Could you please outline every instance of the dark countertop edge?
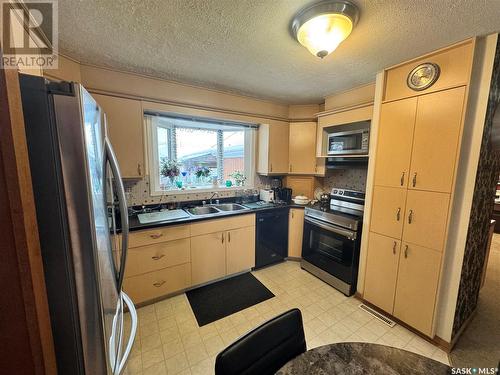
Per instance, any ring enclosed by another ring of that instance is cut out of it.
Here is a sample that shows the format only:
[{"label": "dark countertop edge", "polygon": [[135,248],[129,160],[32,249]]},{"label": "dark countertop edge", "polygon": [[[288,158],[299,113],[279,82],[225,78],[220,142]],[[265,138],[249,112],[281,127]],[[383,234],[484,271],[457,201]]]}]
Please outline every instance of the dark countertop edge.
[{"label": "dark countertop edge", "polygon": [[[141,224],[136,216],[129,216],[129,231],[131,232],[140,230],[144,230],[175,225],[187,224],[201,221],[222,219],[233,216],[250,214],[260,212],[278,209],[288,209],[292,208],[303,209],[311,205],[300,205],[291,203],[293,204],[281,205],[276,205],[271,207],[253,208],[246,210],[235,211],[211,216],[196,217],[192,216],[185,218],[143,224]],[[116,234],[121,233],[121,229],[117,229]]]}]

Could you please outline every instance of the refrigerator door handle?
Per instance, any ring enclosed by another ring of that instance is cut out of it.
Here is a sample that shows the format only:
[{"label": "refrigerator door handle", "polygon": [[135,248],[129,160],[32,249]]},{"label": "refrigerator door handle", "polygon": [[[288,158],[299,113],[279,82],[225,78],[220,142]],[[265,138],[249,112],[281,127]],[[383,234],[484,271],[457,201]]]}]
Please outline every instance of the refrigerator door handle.
[{"label": "refrigerator door handle", "polygon": [[[132,301],[125,292],[122,291],[121,294],[122,299],[128,307],[131,318],[131,329],[128,342],[125,348],[123,355],[119,360],[117,364],[115,375],[120,375],[123,370],[124,369],[133,346],[136,335],[137,330],[138,320],[137,313],[134,305]],[[122,341],[122,337],[120,337],[120,341]]]},{"label": "refrigerator door handle", "polygon": [[122,236],[121,241],[121,247],[120,268],[117,272],[117,290],[121,292],[123,281],[128,248],[129,225],[128,216],[128,210],[126,202],[125,191],[117,160],[110,142],[106,136],[105,141],[105,152],[106,156],[105,160],[109,162],[117,187],[117,193],[119,204],[121,224],[121,232]]}]

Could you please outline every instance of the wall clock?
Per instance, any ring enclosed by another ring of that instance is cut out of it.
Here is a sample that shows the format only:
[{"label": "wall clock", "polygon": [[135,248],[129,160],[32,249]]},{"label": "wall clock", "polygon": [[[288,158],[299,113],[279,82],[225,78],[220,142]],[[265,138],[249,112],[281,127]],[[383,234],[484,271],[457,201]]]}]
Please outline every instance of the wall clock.
[{"label": "wall clock", "polygon": [[440,73],[440,68],[438,64],[432,63],[427,62],[419,65],[412,70],[408,75],[407,80],[407,84],[410,89],[417,91],[421,91],[426,89],[431,86],[436,82],[439,77]]}]

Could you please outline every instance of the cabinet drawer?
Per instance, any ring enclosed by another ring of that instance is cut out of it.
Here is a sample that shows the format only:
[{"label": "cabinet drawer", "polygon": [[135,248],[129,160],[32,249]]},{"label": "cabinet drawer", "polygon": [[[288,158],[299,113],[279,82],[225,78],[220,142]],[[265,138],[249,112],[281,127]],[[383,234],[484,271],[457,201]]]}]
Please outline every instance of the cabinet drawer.
[{"label": "cabinet drawer", "polygon": [[191,224],[191,235],[194,236],[211,233],[227,231],[228,230],[246,227],[251,226],[255,226],[255,214],[249,214],[247,215],[242,215],[236,216],[229,218],[225,218],[210,220],[205,221]]},{"label": "cabinet drawer", "polygon": [[147,245],[154,244],[162,242],[175,240],[190,237],[190,225],[186,224],[187,225],[183,225],[164,227],[147,230],[135,231],[130,233],[129,238],[129,248],[137,247]]},{"label": "cabinet drawer", "polygon": [[185,289],[191,285],[191,263],[184,264],[132,277],[128,277],[124,279],[124,290],[130,297],[134,303],[141,303],[150,300],[178,291]]},{"label": "cabinet drawer", "polygon": [[128,277],[137,275],[181,264],[190,262],[190,238],[180,239],[182,240],[171,241],[130,249],[127,255],[126,269],[125,276]]}]

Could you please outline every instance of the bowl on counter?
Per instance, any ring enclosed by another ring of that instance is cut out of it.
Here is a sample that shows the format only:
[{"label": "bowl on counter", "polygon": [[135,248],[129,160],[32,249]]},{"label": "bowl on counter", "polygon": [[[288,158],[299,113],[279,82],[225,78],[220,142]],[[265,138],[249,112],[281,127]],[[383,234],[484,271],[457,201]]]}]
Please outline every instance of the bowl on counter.
[{"label": "bowl on counter", "polygon": [[308,197],[304,196],[296,196],[293,200],[295,204],[304,205],[306,205],[310,203],[310,199]]}]

